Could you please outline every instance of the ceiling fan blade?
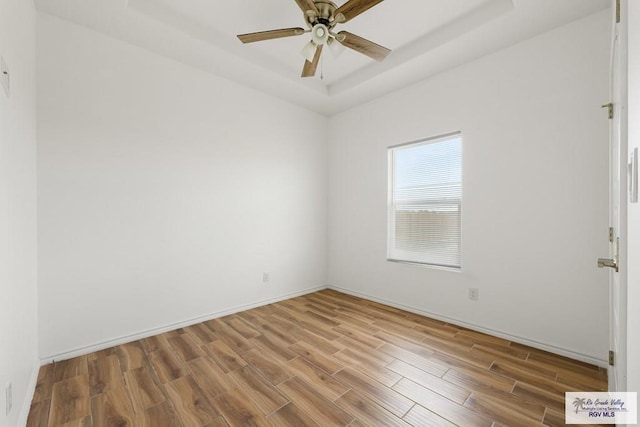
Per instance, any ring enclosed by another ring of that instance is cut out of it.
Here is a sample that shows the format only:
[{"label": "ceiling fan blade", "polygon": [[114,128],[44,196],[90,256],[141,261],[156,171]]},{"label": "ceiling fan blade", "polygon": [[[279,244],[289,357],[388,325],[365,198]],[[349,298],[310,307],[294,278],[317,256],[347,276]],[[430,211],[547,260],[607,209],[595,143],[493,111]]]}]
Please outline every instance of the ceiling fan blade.
[{"label": "ceiling fan blade", "polygon": [[295,36],[301,35],[305,33],[305,29],[298,27],[296,28],[290,28],[273,30],[243,34],[236,36],[244,43],[248,43],[279,38]]},{"label": "ceiling fan blade", "polygon": [[373,42],[353,34],[346,31],[342,31],[338,33],[337,40],[344,46],[370,57],[378,61],[383,61],[391,51],[388,49]]},{"label": "ceiling fan blade", "polygon": [[304,65],[301,77],[312,77],[315,75],[316,71],[322,51],[324,45],[318,45],[312,63],[306,60]]},{"label": "ceiling fan blade", "polygon": [[310,10],[316,13],[317,15],[318,11],[318,10],[316,6],[313,1],[314,0],[295,0],[298,5],[303,12],[304,13],[305,13]]},{"label": "ceiling fan blade", "polygon": [[343,23],[348,21],[363,13],[372,7],[383,1],[384,0],[348,0],[347,2],[335,10],[334,14],[335,18],[339,23]]}]

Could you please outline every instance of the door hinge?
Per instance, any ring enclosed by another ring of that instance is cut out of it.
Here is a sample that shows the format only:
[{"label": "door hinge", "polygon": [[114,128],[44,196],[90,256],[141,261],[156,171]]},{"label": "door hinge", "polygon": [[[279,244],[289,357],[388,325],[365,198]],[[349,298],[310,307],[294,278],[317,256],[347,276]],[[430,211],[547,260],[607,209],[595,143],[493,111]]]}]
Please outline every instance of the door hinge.
[{"label": "door hinge", "polygon": [[607,108],[608,110],[608,117],[609,119],[613,119],[614,117],[614,106],[612,102],[605,104],[600,108]]},{"label": "door hinge", "polygon": [[615,362],[615,352],[610,350],[609,353],[609,364],[610,366],[614,366]]},{"label": "door hinge", "polygon": [[621,19],[621,0],[616,0],[616,23],[620,23]]},{"label": "door hinge", "polygon": [[613,227],[609,227],[609,242],[612,243],[613,243],[614,239],[614,229]]}]

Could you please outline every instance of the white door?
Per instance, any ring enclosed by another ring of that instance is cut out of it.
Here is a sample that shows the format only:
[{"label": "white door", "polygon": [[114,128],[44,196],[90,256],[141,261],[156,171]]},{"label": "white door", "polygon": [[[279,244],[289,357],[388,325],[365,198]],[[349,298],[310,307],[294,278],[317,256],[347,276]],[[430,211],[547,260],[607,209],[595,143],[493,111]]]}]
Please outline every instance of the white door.
[{"label": "white door", "polygon": [[[626,24],[624,17],[626,1],[612,0],[614,20],[612,42],[610,85],[613,116],[610,120],[610,210],[610,254],[605,266],[610,267],[610,347],[614,354],[614,362],[609,371],[609,391],[627,391],[626,370],[626,307],[627,290],[626,277],[626,214],[627,210],[626,185],[627,172],[626,163],[627,141],[626,137],[627,125],[626,121],[627,97],[626,31],[621,27]],[[616,18],[621,16],[620,23]],[[604,266],[601,261],[598,266]]]}]

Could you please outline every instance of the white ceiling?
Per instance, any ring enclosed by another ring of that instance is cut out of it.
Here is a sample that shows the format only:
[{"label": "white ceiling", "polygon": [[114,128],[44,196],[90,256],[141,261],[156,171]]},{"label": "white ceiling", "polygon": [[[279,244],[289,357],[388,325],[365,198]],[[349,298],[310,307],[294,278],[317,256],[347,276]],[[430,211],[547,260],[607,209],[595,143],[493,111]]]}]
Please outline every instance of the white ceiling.
[{"label": "white ceiling", "polygon": [[[204,70],[279,97],[323,114],[331,115],[372,99],[569,22],[609,7],[610,0],[386,0],[352,20],[337,27],[366,38],[393,50],[386,60],[380,63],[347,48],[337,58],[325,49],[316,77],[302,79],[300,75],[304,61],[300,51],[310,38],[308,34],[300,36],[242,45],[236,34],[291,27],[306,27],[302,12],[293,0],[35,0],[39,10],[61,17]],[[342,5],[346,0],[337,0],[336,5]]]}]

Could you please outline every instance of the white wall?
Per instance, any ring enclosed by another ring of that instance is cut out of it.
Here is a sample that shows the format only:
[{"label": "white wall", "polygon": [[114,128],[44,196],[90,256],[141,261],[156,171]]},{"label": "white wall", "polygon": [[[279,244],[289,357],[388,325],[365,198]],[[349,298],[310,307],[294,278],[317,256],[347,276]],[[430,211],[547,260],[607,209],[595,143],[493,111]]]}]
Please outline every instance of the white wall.
[{"label": "white wall", "polygon": [[[40,352],[43,359],[66,357],[140,334],[148,334],[163,327],[326,286],[326,229],[327,179],[326,118],[106,36],[44,14],[38,14],[38,124],[40,320]],[[270,272],[270,283],[263,283],[263,272]]]},{"label": "white wall", "polygon": [[[600,107],[608,97],[608,81],[610,28],[608,10],[542,35],[337,116],[330,120],[329,282],[332,286],[532,342],[582,359],[603,362],[608,349],[608,299],[607,272],[596,269],[596,258],[608,252],[606,234],[608,219],[608,122]],[[386,261],[387,146],[460,130],[463,134],[463,272],[451,272]],[[479,302],[468,300],[469,287],[479,288]]]},{"label": "white wall", "polygon": [[[594,260],[608,249],[603,235],[607,225],[607,123],[599,106],[607,99],[609,20],[605,11],[334,117],[329,122],[329,260],[326,249],[327,160],[325,143],[327,120],[312,113],[48,15],[38,15],[38,50],[40,353],[44,359],[64,357],[171,325],[323,286],[328,264],[330,285],[538,344],[588,360],[603,360],[608,349],[607,273],[594,267]],[[462,129],[465,143],[465,175],[463,272],[457,273],[386,262],[386,146]],[[480,287],[480,302],[467,300],[468,287]],[[262,284],[262,271],[271,272],[271,283]]]},{"label": "white wall", "polygon": [[[0,55],[4,57],[10,72],[10,98],[6,97],[4,91],[0,87],[0,426],[12,427],[25,423],[38,369],[37,332],[37,283],[36,160],[36,83],[35,78],[36,16],[33,2],[22,0],[0,0]],[[5,417],[5,387],[9,381],[13,385],[13,407],[9,415]]]},{"label": "white wall", "polygon": [[[627,331],[628,335],[627,350],[628,369],[627,378],[628,391],[640,392],[640,336],[637,328],[640,323],[640,204],[629,204],[628,209],[628,305],[627,309],[628,323]],[[634,148],[640,147],[640,3],[632,0],[627,2],[628,40],[628,88],[629,92],[628,103],[628,119],[629,127],[628,131],[629,155]]]}]

